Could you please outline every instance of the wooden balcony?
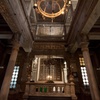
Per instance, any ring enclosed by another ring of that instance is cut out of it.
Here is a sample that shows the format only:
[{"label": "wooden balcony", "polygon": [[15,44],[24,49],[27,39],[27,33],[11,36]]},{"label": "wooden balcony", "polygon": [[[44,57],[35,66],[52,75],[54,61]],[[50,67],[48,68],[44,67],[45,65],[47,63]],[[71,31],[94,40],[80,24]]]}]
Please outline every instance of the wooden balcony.
[{"label": "wooden balcony", "polygon": [[60,84],[56,83],[41,83],[27,82],[26,84],[26,88],[24,96],[24,100],[28,100],[26,99],[29,98],[31,95],[31,97],[34,96],[47,96],[51,97],[49,96],[54,97],[71,97],[72,99],[73,100],[77,100],[77,98],[75,94],[75,90],[74,83],[73,82],[64,84],[62,83],[63,84],[58,83]]}]

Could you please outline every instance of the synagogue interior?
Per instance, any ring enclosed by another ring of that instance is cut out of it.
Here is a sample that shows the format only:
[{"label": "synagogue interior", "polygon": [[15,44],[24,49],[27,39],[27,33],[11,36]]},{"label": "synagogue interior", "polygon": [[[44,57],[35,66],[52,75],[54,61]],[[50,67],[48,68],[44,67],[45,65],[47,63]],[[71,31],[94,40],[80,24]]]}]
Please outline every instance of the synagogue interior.
[{"label": "synagogue interior", "polygon": [[100,100],[100,0],[0,0],[0,100]]}]

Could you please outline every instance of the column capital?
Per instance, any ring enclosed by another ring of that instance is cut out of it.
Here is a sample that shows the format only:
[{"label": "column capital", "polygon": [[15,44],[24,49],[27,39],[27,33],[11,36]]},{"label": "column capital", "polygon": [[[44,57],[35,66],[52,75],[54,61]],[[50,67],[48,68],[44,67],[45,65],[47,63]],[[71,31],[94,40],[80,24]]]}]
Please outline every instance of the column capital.
[{"label": "column capital", "polygon": [[82,51],[88,51],[88,47],[89,43],[87,42],[81,42],[80,45]]},{"label": "column capital", "polygon": [[18,50],[19,50],[20,44],[20,39],[21,35],[17,33],[15,34],[14,35],[12,39],[13,49]]},{"label": "column capital", "polygon": [[87,35],[81,34],[83,35],[78,36],[77,41],[78,39],[79,46],[81,47],[82,51],[88,51],[88,47],[89,43],[88,40],[89,40]]}]

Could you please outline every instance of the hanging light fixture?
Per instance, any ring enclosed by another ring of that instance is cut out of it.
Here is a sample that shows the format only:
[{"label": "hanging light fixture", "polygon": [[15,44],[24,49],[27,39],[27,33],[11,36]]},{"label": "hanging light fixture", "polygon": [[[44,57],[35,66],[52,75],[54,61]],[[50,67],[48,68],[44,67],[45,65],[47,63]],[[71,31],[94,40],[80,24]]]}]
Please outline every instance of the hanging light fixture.
[{"label": "hanging light fixture", "polygon": [[34,9],[36,9],[36,12],[40,13],[42,16],[44,20],[45,18],[46,17],[52,19],[52,20],[57,17],[63,14],[64,14],[64,13],[66,10],[68,6],[66,5],[71,4],[71,1],[69,0],[37,0],[37,1],[34,5]]},{"label": "hanging light fixture", "polygon": [[57,61],[55,58],[51,58],[53,57],[49,55],[49,56],[46,57],[48,58],[44,60],[44,64],[48,67],[52,66],[50,65],[54,65],[58,62]]},{"label": "hanging light fixture", "polygon": [[47,80],[49,80],[48,82],[52,82],[54,81],[49,81],[52,80],[52,75],[50,75],[50,68],[51,66],[56,64],[57,62],[57,61],[54,57],[53,59],[50,55],[46,57],[48,58],[44,60],[44,64],[48,67],[49,74],[48,72]]}]

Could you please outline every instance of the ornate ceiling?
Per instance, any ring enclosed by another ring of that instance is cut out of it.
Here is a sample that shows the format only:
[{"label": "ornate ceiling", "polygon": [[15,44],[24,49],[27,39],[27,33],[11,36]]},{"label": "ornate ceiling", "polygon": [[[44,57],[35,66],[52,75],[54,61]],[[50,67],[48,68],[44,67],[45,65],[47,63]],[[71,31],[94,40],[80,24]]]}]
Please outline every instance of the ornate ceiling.
[{"label": "ornate ceiling", "polygon": [[[67,46],[71,52],[75,52],[79,46],[76,40],[77,39],[77,35],[83,34],[88,35],[90,40],[100,40],[100,1],[96,0],[82,0],[84,1],[78,0],[71,0],[72,2],[70,6],[68,6],[68,8],[64,14],[54,19],[53,22],[48,18],[43,19],[42,15],[39,13],[37,13],[33,6],[37,0],[15,0],[17,1],[9,0],[1,0],[0,3],[0,11],[1,15],[0,20],[1,20],[5,20],[3,24],[2,21],[0,21],[0,41],[2,41],[1,39],[5,40],[10,40],[14,34],[21,34],[21,45],[24,49],[26,52],[30,52],[32,49],[33,45],[39,43],[39,44],[48,43],[56,43],[61,44],[66,47]],[[51,12],[50,9],[50,0],[47,1],[49,1],[47,7],[47,12]],[[58,1],[62,7],[63,3],[61,0],[58,0]],[[43,4],[45,3],[41,4],[42,8],[43,8],[45,4]],[[57,11],[56,5],[55,7],[55,11]],[[3,29],[4,27],[4,31]]]}]

